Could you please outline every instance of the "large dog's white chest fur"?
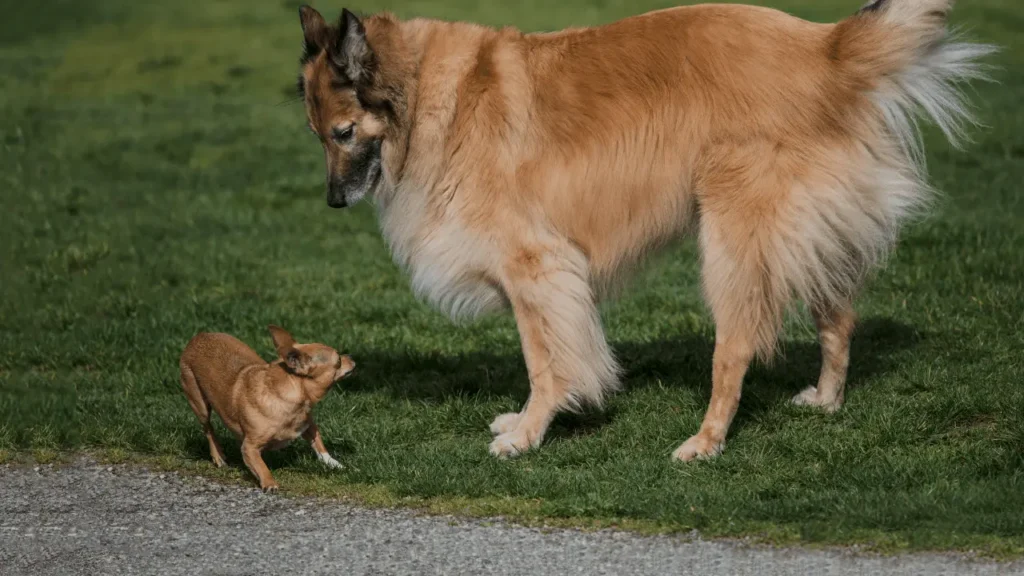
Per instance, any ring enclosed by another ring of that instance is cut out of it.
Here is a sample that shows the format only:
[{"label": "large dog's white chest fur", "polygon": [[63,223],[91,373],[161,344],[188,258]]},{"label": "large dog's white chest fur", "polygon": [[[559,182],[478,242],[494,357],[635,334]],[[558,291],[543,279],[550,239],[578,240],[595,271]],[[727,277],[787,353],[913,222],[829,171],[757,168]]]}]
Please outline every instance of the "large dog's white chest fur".
[{"label": "large dog's white chest fur", "polygon": [[468,319],[503,308],[507,301],[500,287],[491,279],[496,257],[488,241],[471,233],[451,218],[437,218],[427,207],[422,194],[395,194],[388,201],[377,201],[378,215],[383,236],[389,244],[394,261],[409,273],[414,293],[455,320]]}]

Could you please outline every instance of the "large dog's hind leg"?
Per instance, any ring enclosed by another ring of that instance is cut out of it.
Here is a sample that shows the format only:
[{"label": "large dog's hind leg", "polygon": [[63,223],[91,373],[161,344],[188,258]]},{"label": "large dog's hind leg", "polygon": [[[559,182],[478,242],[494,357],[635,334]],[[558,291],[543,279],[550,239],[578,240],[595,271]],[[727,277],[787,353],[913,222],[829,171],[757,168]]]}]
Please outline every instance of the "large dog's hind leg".
[{"label": "large dog's hind leg", "polygon": [[754,234],[740,234],[732,227],[725,226],[730,220],[706,211],[701,222],[702,271],[704,290],[716,323],[716,340],[713,358],[711,401],[699,431],[675,450],[673,458],[684,461],[716,456],[723,450],[729,428],[739,406],[743,379],[751,361],[757,352],[767,357],[773,348],[789,292],[785,283],[772,272],[770,254],[766,249],[766,243],[755,228]]},{"label": "large dog's hind leg", "polygon": [[850,342],[855,323],[855,313],[850,305],[847,304],[826,309],[814,309],[813,313],[818,329],[822,355],[822,365],[818,384],[807,388],[793,398],[793,403],[800,405],[818,406],[828,412],[834,412],[841,407],[844,399],[844,391],[849,361]]},{"label": "large dog's hind leg", "polygon": [[522,251],[507,269],[506,291],[512,303],[531,384],[530,396],[522,412],[501,415],[491,424],[491,431],[498,435],[490,446],[491,454],[500,457],[514,456],[540,444],[549,425],[558,411],[577,407],[583,404],[600,405],[605,391],[617,385],[617,368],[606,343],[598,314],[586,277],[585,261],[579,255],[561,256],[550,253]]},{"label": "large dog's hind leg", "polygon": [[697,458],[704,458],[719,455],[724,448],[727,432],[738,408],[741,394],[742,382],[753,355],[753,350],[743,334],[721,335],[717,337],[713,360],[713,383],[711,400],[703,422],[698,433],[690,438],[675,450],[673,457],[678,460],[687,461]]}]

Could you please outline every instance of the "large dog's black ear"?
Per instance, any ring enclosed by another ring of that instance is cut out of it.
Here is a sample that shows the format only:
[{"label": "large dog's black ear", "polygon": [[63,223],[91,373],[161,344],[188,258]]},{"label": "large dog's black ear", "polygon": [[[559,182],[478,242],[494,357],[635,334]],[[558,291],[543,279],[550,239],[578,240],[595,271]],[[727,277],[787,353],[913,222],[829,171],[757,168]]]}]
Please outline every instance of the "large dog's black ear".
[{"label": "large dog's black ear", "polygon": [[367,42],[365,29],[358,17],[347,9],[343,9],[338,28],[338,33],[330,53],[331,61],[338,72],[353,83],[357,83],[364,79],[368,73],[374,57],[372,50]]},{"label": "large dog's black ear", "polygon": [[307,5],[302,5],[299,9],[300,21],[304,38],[304,48],[303,61],[306,61],[318,54],[325,48],[328,42],[328,25],[320,13],[313,8]]}]

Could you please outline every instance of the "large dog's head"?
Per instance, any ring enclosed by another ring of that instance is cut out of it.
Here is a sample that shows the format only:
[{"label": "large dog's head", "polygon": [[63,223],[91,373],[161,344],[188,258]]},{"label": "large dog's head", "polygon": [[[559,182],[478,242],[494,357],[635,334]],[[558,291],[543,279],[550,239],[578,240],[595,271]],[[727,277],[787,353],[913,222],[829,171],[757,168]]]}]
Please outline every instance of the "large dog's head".
[{"label": "large dog's head", "polygon": [[316,10],[308,6],[301,6],[300,15],[305,45],[297,87],[304,100],[310,129],[320,139],[325,152],[327,175],[327,202],[332,207],[339,208],[353,204],[375,190],[382,178],[382,146],[393,111],[392,104],[380,86],[377,57],[367,40],[366,30],[362,22],[348,10],[344,10],[337,25],[329,25]]}]

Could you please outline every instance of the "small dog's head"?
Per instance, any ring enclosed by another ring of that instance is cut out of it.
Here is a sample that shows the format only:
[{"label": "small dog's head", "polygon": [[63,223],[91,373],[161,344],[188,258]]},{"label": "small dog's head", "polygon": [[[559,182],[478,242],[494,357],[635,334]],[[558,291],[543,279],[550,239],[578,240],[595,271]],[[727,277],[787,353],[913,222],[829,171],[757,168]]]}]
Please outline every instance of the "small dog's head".
[{"label": "small dog's head", "polygon": [[299,92],[304,100],[310,129],[320,139],[325,152],[327,175],[327,202],[332,207],[339,208],[353,204],[376,189],[382,178],[382,147],[389,117],[393,110],[385,90],[381,89],[377,71],[379,61],[367,41],[366,30],[358,17],[345,9],[337,26],[328,25],[320,13],[308,6],[301,6],[300,16],[304,38],[304,51],[298,83]]},{"label": "small dog's head", "polygon": [[315,380],[323,385],[328,386],[352,373],[355,367],[355,363],[350,356],[341,354],[333,348],[320,343],[300,344],[295,342],[291,334],[282,328],[271,324],[269,328],[277,353],[289,372],[301,377]]}]

